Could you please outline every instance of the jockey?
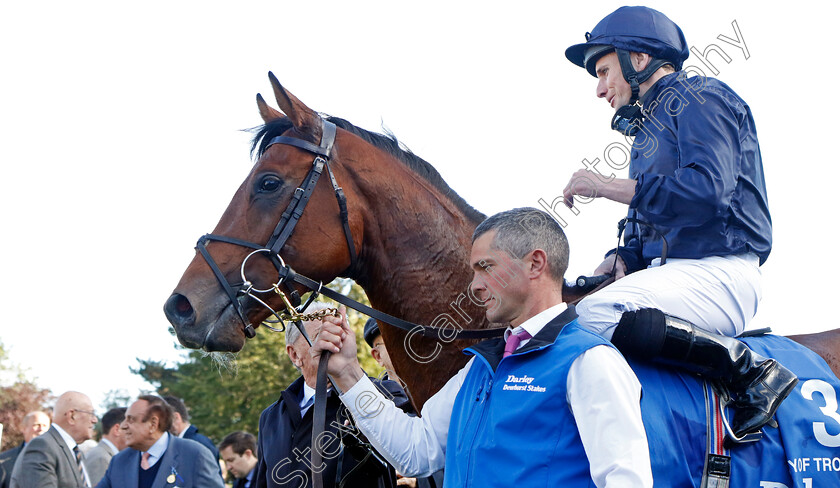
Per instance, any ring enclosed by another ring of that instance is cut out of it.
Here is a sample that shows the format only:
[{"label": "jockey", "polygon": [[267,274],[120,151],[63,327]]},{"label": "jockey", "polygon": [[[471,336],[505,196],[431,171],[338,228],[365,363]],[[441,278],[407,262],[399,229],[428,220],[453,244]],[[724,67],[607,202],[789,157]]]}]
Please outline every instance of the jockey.
[{"label": "jockey", "polygon": [[602,197],[629,205],[624,245],[609,253],[594,274],[612,274],[618,281],[581,301],[577,307],[580,324],[610,339],[626,356],[641,359],[659,359],[678,364],[713,380],[726,391],[734,409],[732,425],[736,440],[761,430],[799,380],[774,360],[758,356],[736,338],[755,314],[761,296],[759,267],[770,255],[772,230],[760,153],[752,113],[744,101],[722,81],[701,76],[688,79],[681,68],[689,53],[682,30],[662,13],[646,7],[622,7],[600,21],[582,43],[567,48],[566,57],[598,79],[596,94],[615,109],[611,128],[634,137],[628,179],[589,175],[585,169],[575,173],[564,190],[565,203],[571,207],[574,195]]}]

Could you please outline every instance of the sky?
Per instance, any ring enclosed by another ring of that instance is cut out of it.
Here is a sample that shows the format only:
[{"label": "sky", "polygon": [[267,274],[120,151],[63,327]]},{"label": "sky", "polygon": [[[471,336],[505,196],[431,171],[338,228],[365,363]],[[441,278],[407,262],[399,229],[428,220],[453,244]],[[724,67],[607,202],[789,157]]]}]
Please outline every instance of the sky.
[{"label": "sky", "polygon": [[[609,128],[610,106],[595,96],[595,79],[567,61],[562,52],[621,4],[616,2],[192,2],[46,2],[7,2],[0,9],[0,42],[4,45],[0,81],[0,209],[3,221],[0,340],[31,379],[58,394],[71,388],[89,394],[97,406],[109,390],[122,389],[132,394],[151,387],[129,371],[138,358],[175,362],[181,358],[161,308],[192,258],[197,238],[212,229],[251,166],[248,129],[261,123],[254,99],[259,91],[275,106],[266,72],[273,71],[283,85],[310,107],[380,133],[386,126],[412,151],[434,165],[456,192],[485,214],[556,199],[572,173],[624,139]],[[773,7],[765,2],[649,2],[681,26],[690,45],[702,53],[712,44],[721,50],[707,54],[718,75],[748,102],[756,119],[774,225],[774,248],[763,268],[764,300],[751,327],[770,327],[781,335],[840,328],[831,310],[838,289],[832,277],[838,166],[835,128],[838,60],[832,55],[838,4],[804,1]],[[591,272],[615,240],[615,226],[626,210],[621,205],[596,199],[574,216],[560,206],[571,245],[570,277]],[[711,67],[694,55],[685,63],[711,75]]]}]

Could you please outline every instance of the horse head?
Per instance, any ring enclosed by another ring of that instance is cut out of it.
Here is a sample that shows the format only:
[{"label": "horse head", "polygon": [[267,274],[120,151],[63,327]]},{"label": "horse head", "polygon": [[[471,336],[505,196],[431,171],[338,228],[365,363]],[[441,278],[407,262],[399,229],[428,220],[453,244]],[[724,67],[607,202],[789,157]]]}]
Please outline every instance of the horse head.
[{"label": "horse head", "polygon": [[[258,109],[265,123],[253,141],[258,161],[237,191],[213,232],[198,242],[198,252],[164,307],[165,314],[175,329],[179,341],[185,346],[213,351],[238,351],[256,327],[276,310],[287,308],[281,296],[270,291],[278,282],[278,269],[289,262],[297,272],[326,283],[340,275],[347,275],[362,242],[353,240],[362,236],[362,211],[357,207],[361,202],[347,174],[348,166],[342,163],[342,148],[352,158],[353,135],[343,131],[326,135],[336,141],[320,151],[329,154],[317,155],[329,126],[320,116],[282,87],[273,74],[268,73],[281,112],[271,107],[257,94]],[[348,193],[349,208],[344,219],[335,191],[335,181],[348,185],[341,190]],[[283,231],[277,224],[285,219],[290,227],[280,243],[277,238]],[[295,196],[301,197],[308,181],[312,187],[301,205]],[[321,172],[334,183],[316,184]],[[319,167],[313,183],[312,168]]]},{"label": "horse head", "polygon": [[[198,240],[196,255],[163,308],[182,345],[213,351],[239,351],[261,322],[289,306],[277,291],[307,291],[288,281],[292,267],[297,277],[326,283],[338,276],[352,278],[363,287],[374,308],[403,320],[452,329],[489,327],[482,303],[468,293],[472,272],[467,264],[473,229],[485,218],[452,190],[430,164],[400,146],[395,138],[366,131],[336,117],[321,117],[282,87],[270,73],[279,112],[257,95],[258,109],[266,124],[259,128],[252,149],[259,158],[212,232]],[[381,327],[382,336],[398,375],[405,380],[418,407],[467,361],[453,335],[442,340],[418,336],[393,327]],[[437,374],[422,373],[432,367]]]}]

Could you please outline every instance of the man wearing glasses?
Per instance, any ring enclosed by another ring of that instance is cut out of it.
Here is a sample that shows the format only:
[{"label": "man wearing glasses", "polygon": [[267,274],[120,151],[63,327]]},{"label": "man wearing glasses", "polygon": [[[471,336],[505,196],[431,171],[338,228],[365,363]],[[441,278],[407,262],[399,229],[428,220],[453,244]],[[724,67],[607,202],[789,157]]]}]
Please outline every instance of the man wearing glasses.
[{"label": "man wearing glasses", "polygon": [[22,451],[12,473],[10,488],[42,488],[47,487],[66,488],[91,487],[90,480],[84,465],[83,456],[77,445],[93,437],[94,427],[98,420],[89,397],[79,392],[69,391],[59,397],[55,406],[53,423],[49,430],[44,434],[31,440]]}]

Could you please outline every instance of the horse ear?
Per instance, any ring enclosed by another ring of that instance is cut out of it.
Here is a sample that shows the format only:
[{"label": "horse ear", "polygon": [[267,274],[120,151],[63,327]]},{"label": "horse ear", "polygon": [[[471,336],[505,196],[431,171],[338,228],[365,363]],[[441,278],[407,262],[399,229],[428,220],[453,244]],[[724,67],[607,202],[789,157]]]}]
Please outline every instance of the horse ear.
[{"label": "horse ear", "polygon": [[269,76],[279,108],[285,113],[296,128],[308,127],[313,128],[320,128],[320,116],[315,112],[309,108],[293,95],[284,89],[272,72],[269,72]]},{"label": "horse ear", "polygon": [[269,106],[265,101],[259,92],[257,95],[257,103],[260,114],[263,120],[266,124],[274,120],[285,117],[285,115]]}]

